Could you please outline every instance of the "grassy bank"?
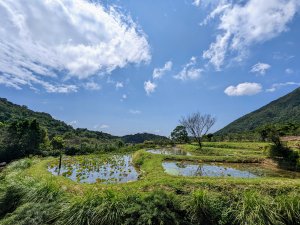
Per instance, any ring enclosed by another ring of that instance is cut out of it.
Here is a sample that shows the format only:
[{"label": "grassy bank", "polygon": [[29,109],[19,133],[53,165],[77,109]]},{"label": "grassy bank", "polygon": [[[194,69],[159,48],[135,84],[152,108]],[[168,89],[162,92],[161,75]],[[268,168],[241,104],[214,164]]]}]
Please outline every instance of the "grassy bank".
[{"label": "grassy bank", "polygon": [[[164,172],[162,162],[166,160],[191,161],[201,162],[207,161],[263,163],[265,159],[264,148],[267,144],[255,143],[246,143],[242,145],[229,143],[217,143],[213,146],[209,143],[204,143],[205,152],[198,152],[196,145],[186,145],[181,147],[195,154],[195,156],[156,155],[140,150],[133,154],[133,160],[141,176],[138,181],[120,184],[104,184],[100,183],[88,184],[81,184],[61,176],[56,177],[46,170],[49,163],[57,162],[57,158],[41,158],[25,159],[11,163],[0,175],[0,224],[91,224],[249,224],[299,224],[300,218],[300,179],[272,178],[268,177],[252,179],[238,178],[189,177],[171,176]],[[105,160],[111,154],[103,154],[90,156],[77,156],[80,157],[97,157]]]}]

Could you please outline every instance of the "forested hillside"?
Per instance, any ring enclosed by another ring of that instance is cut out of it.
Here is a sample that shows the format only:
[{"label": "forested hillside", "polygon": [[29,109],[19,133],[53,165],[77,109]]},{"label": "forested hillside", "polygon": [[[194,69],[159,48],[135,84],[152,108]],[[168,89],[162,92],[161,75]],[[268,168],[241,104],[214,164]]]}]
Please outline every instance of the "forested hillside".
[{"label": "forested hillside", "polygon": [[126,143],[143,143],[145,141],[159,141],[168,140],[168,138],[164,136],[157,135],[148,133],[139,133],[131,135],[126,135],[122,137],[122,140]]},{"label": "forested hillside", "polygon": [[248,114],[234,121],[222,129],[215,133],[218,135],[224,135],[232,133],[239,133],[244,132],[253,131],[258,128],[268,124],[276,125],[293,124],[300,125],[300,87],[290,93],[264,106],[259,109]]},{"label": "forested hillside", "polygon": [[37,120],[38,123],[47,130],[49,136],[62,135],[67,139],[72,140],[76,143],[82,141],[82,138],[85,138],[83,142],[87,142],[86,138],[87,139],[107,140],[122,139],[126,143],[142,143],[147,140],[150,141],[154,140],[167,139],[166,137],[161,136],[153,134],[148,134],[148,133],[128,135],[122,137],[114,136],[110,134],[99,131],[92,131],[87,129],[81,128],[74,129],[72,126],[68,125],[64,122],[53,118],[50,114],[42,112],[36,112],[29,109],[25,106],[21,106],[13,103],[4,98],[0,98],[0,123],[10,123],[14,121],[23,120]]}]

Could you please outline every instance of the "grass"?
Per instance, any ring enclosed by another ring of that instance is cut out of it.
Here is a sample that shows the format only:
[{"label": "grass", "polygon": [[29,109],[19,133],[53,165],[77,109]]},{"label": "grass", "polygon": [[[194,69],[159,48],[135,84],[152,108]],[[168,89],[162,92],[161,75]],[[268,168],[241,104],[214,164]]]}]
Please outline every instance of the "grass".
[{"label": "grass", "polygon": [[[105,184],[101,183],[81,184],[61,176],[54,176],[47,171],[47,166],[52,163],[57,162],[57,158],[37,158],[20,160],[12,163],[0,174],[0,224],[80,224],[208,224],[279,224],[299,224],[300,218],[300,180],[296,179],[267,177],[254,179],[233,178],[191,177],[172,176],[165,173],[162,166],[162,161],[169,160],[204,162],[238,162],[261,163],[266,159],[265,149],[269,145],[264,143],[250,143],[204,143],[204,151],[199,152],[196,145],[181,145],[180,147],[195,154],[194,156],[172,155],[155,155],[142,150],[136,151],[133,155],[133,161],[141,176],[138,181],[119,184]],[[75,156],[81,159],[85,157],[99,158],[103,161],[107,160],[112,154],[103,154],[88,156]]]}]

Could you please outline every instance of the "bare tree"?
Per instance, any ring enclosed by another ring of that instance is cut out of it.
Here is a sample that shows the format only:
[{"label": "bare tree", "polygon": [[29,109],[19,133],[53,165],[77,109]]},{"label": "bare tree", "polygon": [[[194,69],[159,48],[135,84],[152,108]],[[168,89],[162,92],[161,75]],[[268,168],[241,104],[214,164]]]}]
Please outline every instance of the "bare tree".
[{"label": "bare tree", "polygon": [[200,149],[202,148],[202,136],[206,134],[215,123],[216,119],[216,118],[208,114],[203,115],[202,116],[200,112],[195,112],[197,113],[194,113],[185,117],[181,117],[183,118],[179,121],[182,126],[186,127],[187,131],[196,139],[199,145]]}]

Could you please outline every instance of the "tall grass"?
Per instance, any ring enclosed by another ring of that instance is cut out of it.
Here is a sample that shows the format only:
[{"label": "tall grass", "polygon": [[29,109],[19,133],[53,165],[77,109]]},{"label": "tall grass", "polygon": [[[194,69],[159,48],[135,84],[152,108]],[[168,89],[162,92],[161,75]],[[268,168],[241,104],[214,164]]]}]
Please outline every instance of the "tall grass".
[{"label": "tall grass", "polygon": [[256,191],[246,191],[243,195],[241,199],[236,203],[232,203],[231,207],[228,214],[232,216],[233,220],[233,224],[242,225],[279,225],[283,224],[281,221],[281,216],[277,209],[277,205],[274,199],[268,196],[264,196]]},{"label": "tall grass", "polygon": [[113,192],[106,192],[104,196],[99,195],[92,192],[89,192],[83,196],[79,196],[72,199],[67,203],[62,206],[60,213],[60,218],[58,224],[71,225],[85,225],[89,224],[100,225],[114,225],[121,224],[124,214],[125,205],[122,201],[122,198],[118,198]]},{"label": "tall grass", "polygon": [[277,208],[279,215],[280,213],[282,223],[288,225],[300,225],[300,195],[296,193],[290,193],[290,194],[278,196],[274,199],[277,203]]},{"label": "tall grass", "polygon": [[167,225],[171,224],[173,225],[182,224],[183,221],[185,221],[185,217],[186,215],[182,209],[178,199],[176,199],[174,195],[166,193],[162,191],[155,191],[145,196],[130,196],[127,200],[128,204],[125,213],[125,220],[124,224],[131,225],[153,225],[151,224]]},{"label": "tall grass", "polygon": [[188,215],[192,224],[207,225],[213,225],[218,224],[221,219],[222,215],[222,210],[224,210],[225,204],[224,198],[220,195],[216,194],[212,192],[208,193],[208,192],[203,190],[199,190],[199,191],[194,192],[189,198],[185,204],[185,208]]}]

